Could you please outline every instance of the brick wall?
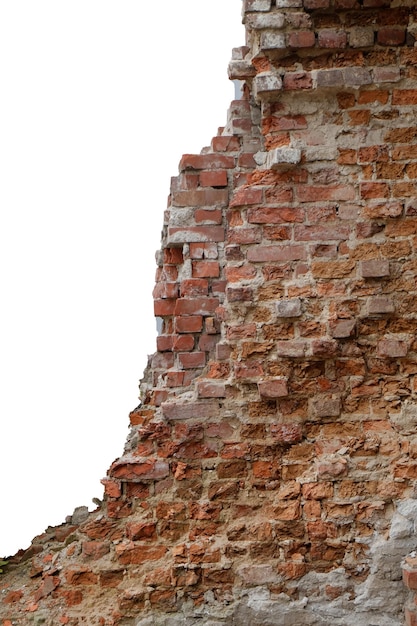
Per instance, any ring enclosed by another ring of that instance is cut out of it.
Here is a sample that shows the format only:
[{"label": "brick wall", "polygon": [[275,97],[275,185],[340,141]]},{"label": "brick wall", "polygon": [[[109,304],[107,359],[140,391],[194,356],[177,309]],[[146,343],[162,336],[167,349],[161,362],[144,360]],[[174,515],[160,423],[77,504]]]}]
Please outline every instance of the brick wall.
[{"label": "brick wall", "polygon": [[184,155],[172,182],[157,265],[154,305],[162,329],[141,385],[141,405],[130,414],[131,427],[124,454],[113,463],[104,481],[103,505],[90,515],[79,514],[35,539],[29,551],[18,555],[0,580],[3,590],[0,612],[4,626],[32,623],[137,626],[195,624],[394,626],[417,623],[411,590],[415,590],[413,555],[402,561],[416,547],[417,419],[416,391],[417,235],[416,10],[411,2],[382,0],[244,0],[247,45],[233,50],[229,77],[244,82],[243,97],[230,105],[227,125],[199,155]]}]

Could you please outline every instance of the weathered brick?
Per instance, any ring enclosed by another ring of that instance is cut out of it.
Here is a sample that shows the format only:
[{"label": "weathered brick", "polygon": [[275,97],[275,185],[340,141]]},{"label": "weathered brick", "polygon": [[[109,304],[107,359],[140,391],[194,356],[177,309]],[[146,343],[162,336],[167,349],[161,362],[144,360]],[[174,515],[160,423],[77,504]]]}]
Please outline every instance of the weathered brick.
[{"label": "weathered brick", "polygon": [[407,355],[408,349],[407,343],[405,341],[394,339],[388,338],[386,339],[382,339],[378,342],[377,351],[378,356],[383,357],[393,358],[404,357]]},{"label": "weathered brick", "polygon": [[262,397],[271,398],[283,397],[288,395],[288,384],[286,378],[275,378],[277,379],[263,380],[258,382],[258,389],[259,393]]},{"label": "weathered brick", "polygon": [[229,169],[234,167],[235,161],[234,157],[230,156],[221,155],[217,153],[210,153],[206,154],[195,155],[189,154],[183,155],[179,165],[180,171],[188,169],[201,170],[206,170]]},{"label": "weathered brick", "polygon": [[375,259],[367,261],[360,261],[360,273],[363,278],[379,278],[389,276],[390,272],[389,261],[380,259]]},{"label": "weathered brick", "polygon": [[247,253],[248,260],[253,262],[282,261],[287,261],[302,260],[307,258],[307,249],[303,246],[299,245],[275,246],[260,246],[250,248]]}]

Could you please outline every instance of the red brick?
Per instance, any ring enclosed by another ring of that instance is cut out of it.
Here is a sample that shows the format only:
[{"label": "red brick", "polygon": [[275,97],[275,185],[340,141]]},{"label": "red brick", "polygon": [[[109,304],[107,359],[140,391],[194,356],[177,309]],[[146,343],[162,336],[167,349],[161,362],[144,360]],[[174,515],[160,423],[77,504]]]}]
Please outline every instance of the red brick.
[{"label": "red brick", "polygon": [[404,28],[396,28],[384,27],[379,29],[377,33],[377,42],[382,45],[391,46],[398,46],[404,44],[406,35],[406,32]]},{"label": "red brick", "polygon": [[324,29],[319,31],[318,38],[318,43],[319,47],[328,48],[345,48],[347,44],[347,34],[343,31],[337,31],[328,29]]},{"label": "red brick", "polygon": [[203,325],[203,319],[202,315],[183,315],[185,316],[175,317],[175,328],[176,332],[181,333],[190,333],[201,332]]},{"label": "red brick", "polygon": [[118,461],[114,462],[110,469],[110,476],[124,480],[156,480],[168,476],[169,472],[169,466],[166,462],[153,459],[148,459],[142,462],[140,461],[131,462],[125,461],[121,457]]},{"label": "red brick", "polygon": [[262,121],[262,128],[264,133],[289,130],[305,129],[308,125],[305,116],[301,115],[290,116],[286,115],[279,116],[275,115],[264,118]]},{"label": "red brick", "polygon": [[247,244],[260,243],[262,240],[262,230],[258,227],[251,227],[247,228],[243,227],[244,228],[229,228],[228,233],[227,239],[228,243],[245,245]]},{"label": "red brick", "polygon": [[192,261],[192,274],[193,278],[214,278],[219,277],[220,273],[220,267],[218,261],[206,260],[199,261]]},{"label": "red brick", "polygon": [[219,209],[200,209],[202,208],[194,210],[194,218],[196,223],[199,224],[205,223],[208,224],[222,224],[222,211]]},{"label": "red brick", "polygon": [[196,298],[192,299],[188,298],[181,298],[176,301],[175,310],[175,316],[184,315],[201,315],[205,316],[214,314],[219,304],[219,298],[206,297],[208,298]]},{"label": "red brick", "polygon": [[65,573],[65,577],[68,585],[92,585],[97,584],[98,580],[98,576],[89,569],[87,568],[79,568],[75,570],[67,570]]},{"label": "red brick", "polygon": [[284,207],[259,207],[259,208],[248,209],[248,222],[262,224],[276,224],[288,222],[290,223],[297,222],[303,222],[304,218],[304,210],[300,208]]},{"label": "red brick", "polygon": [[372,182],[367,182],[365,183],[361,183],[360,188],[361,197],[364,199],[385,198],[389,197],[389,188],[388,184],[384,183]]},{"label": "red brick", "polygon": [[206,357],[204,352],[192,352],[190,353],[180,353],[178,356],[179,362],[182,368],[186,369],[190,369],[199,368],[204,366]]},{"label": "red brick", "polygon": [[203,187],[226,187],[228,183],[226,170],[214,170],[202,171],[199,176],[200,185]]},{"label": "red brick", "polygon": [[309,72],[288,72],[284,75],[283,84],[283,88],[286,90],[292,90],[311,89],[313,85],[312,77]]},{"label": "red brick", "polygon": [[173,341],[173,336],[171,335],[159,335],[156,340],[157,350],[159,352],[172,351]]},{"label": "red brick", "polygon": [[183,385],[184,379],[184,372],[182,371],[171,371],[166,373],[166,384],[168,388],[184,386]]},{"label": "red brick", "polygon": [[212,138],[212,148],[214,152],[235,152],[240,150],[240,143],[239,138],[231,135],[224,135],[220,136]]},{"label": "red brick", "polygon": [[377,278],[382,277],[389,276],[390,272],[389,267],[389,261],[385,260],[375,259],[373,260],[365,261],[361,261],[360,265],[361,275],[364,278]]},{"label": "red brick", "polygon": [[189,334],[182,334],[174,337],[172,350],[175,352],[191,351],[194,347],[194,337]]},{"label": "red brick", "polygon": [[197,388],[198,396],[204,398],[221,398],[226,396],[225,384],[221,382],[207,381],[198,381]]},{"label": "red brick", "polygon": [[307,257],[307,250],[305,246],[297,245],[289,245],[283,246],[276,245],[270,246],[258,246],[250,248],[247,253],[247,257],[249,261],[257,262],[280,261],[284,261],[305,260]]},{"label": "red brick", "polygon": [[172,299],[178,297],[178,284],[175,282],[169,282],[161,281],[156,284],[153,291],[153,295],[154,299]]},{"label": "red brick", "polygon": [[330,186],[331,185],[322,187],[314,185],[299,185],[296,189],[297,198],[301,202],[310,202],[332,200],[351,200],[355,199],[355,192],[353,187],[344,185]]},{"label": "red brick", "polygon": [[184,279],[181,283],[181,289],[180,293],[181,297],[190,297],[202,295],[208,295],[208,282],[206,279],[198,278],[194,278],[190,279]]},{"label": "red brick", "polygon": [[[417,104],[417,89],[405,89],[403,90],[393,90],[392,101],[392,105],[413,105]],[[417,146],[413,147],[417,149]]]},{"label": "red brick", "polygon": [[378,356],[383,357],[393,358],[404,357],[407,355],[408,349],[407,343],[404,341],[393,339],[383,339],[378,342],[377,351]]},{"label": "red brick", "polygon": [[162,558],[166,555],[167,549],[165,546],[136,546],[133,544],[120,544],[116,546],[116,551],[118,555],[118,559],[122,565],[140,564],[158,560]]},{"label": "red brick", "polygon": [[163,255],[164,264],[172,264],[177,265],[183,263],[183,255],[182,248],[164,248]]},{"label": "red brick", "polygon": [[302,426],[299,424],[271,424],[270,428],[270,432],[275,441],[283,445],[293,445],[298,443],[302,441],[303,436],[302,431]]},{"label": "red brick", "polygon": [[406,626],[417,626],[417,609],[412,609],[406,606],[405,611],[405,618]]},{"label": "red brick", "polygon": [[83,556],[95,560],[99,559],[110,551],[110,546],[109,542],[101,541],[91,541],[87,542],[82,542],[82,552]]},{"label": "red brick", "polygon": [[163,299],[159,300],[154,300],[154,316],[161,317],[173,315],[175,308],[176,303],[176,299]]},{"label": "red brick", "polygon": [[348,239],[350,232],[350,227],[337,225],[331,226],[318,225],[316,226],[300,226],[296,225],[294,229],[294,241],[318,241],[339,240]]},{"label": "red brick", "polygon": [[232,208],[237,206],[241,206],[257,204],[261,203],[263,199],[263,192],[262,188],[246,187],[241,187],[234,194],[229,206]]},{"label": "red brick", "polygon": [[275,379],[265,380],[258,382],[258,389],[259,393],[262,397],[271,398],[283,397],[288,395],[288,386],[286,378],[277,378]]},{"label": "red brick", "polygon": [[304,30],[305,31],[299,30],[290,33],[287,38],[287,43],[288,47],[293,48],[299,48],[314,47],[315,43],[315,35],[314,31]]},{"label": "red brick", "polygon": [[202,419],[218,417],[219,411],[218,403],[214,403],[201,401],[202,402],[190,402],[185,404],[177,403],[164,403],[162,406],[162,410],[165,418],[171,420]]},{"label": "red brick", "polygon": [[179,167],[180,171],[187,169],[202,170],[206,170],[229,169],[234,167],[235,161],[234,157],[230,156],[226,156],[214,153],[207,153],[209,154],[200,155],[184,154],[180,162]]}]

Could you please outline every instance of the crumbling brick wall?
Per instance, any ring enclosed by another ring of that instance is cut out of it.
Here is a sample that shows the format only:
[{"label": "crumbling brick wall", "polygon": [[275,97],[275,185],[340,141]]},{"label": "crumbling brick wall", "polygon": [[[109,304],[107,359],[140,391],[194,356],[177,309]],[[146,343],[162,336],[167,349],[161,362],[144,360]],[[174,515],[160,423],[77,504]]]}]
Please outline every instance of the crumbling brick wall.
[{"label": "crumbling brick wall", "polygon": [[244,82],[243,98],[231,104],[227,125],[199,155],[184,155],[172,183],[154,289],[155,315],[161,319],[161,332],[141,385],[141,404],[130,416],[131,428],[124,454],[109,468],[103,505],[85,519],[75,518],[35,539],[29,551],[16,557],[1,581],[3,592],[0,611],[4,626],[27,623],[138,626],[165,625],[336,625],[397,626],[417,623],[407,589],[414,590],[413,555],[405,561],[403,586],[401,562],[416,546],[417,416],[416,393],[417,237],[416,8],[406,0],[245,0],[242,6],[248,45],[234,50],[229,75]]}]

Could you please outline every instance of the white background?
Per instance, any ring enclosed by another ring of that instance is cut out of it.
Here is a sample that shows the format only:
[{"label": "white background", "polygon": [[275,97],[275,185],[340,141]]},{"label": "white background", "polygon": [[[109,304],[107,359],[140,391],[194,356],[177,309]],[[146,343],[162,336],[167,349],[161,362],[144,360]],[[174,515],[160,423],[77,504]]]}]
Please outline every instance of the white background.
[{"label": "white background", "polygon": [[159,248],[160,231],[170,183],[183,153],[198,153],[226,122],[227,107],[235,94],[226,76],[232,48],[244,44],[240,0],[116,0],[5,0],[0,3],[0,547],[0,558],[28,546],[32,538],[50,525],[60,524],[80,504],[95,508],[90,499],[103,496],[100,482],[114,458],[121,454],[128,431],[128,414],[138,403],[138,385],[149,354],[155,351],[155,323],[152,312],[152,292],[155,270],[154,251]]}]

